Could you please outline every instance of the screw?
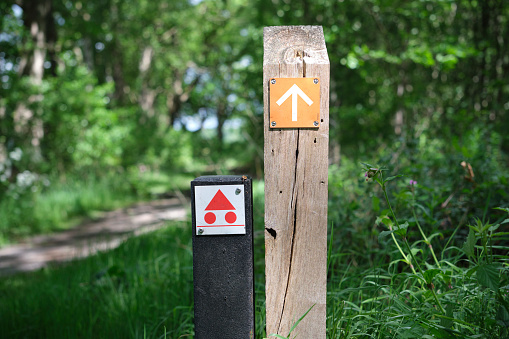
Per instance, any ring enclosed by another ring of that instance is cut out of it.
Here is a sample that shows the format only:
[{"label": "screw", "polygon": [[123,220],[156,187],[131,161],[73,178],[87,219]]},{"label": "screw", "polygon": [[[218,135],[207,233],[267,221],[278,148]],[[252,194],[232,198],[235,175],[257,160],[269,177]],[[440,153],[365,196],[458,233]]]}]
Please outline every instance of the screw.
[{"label": "screw", "polygon": [[274,121],[272,121],[271,124],[272,127],[275,127],[276,126],[276,122]]},{"label": "screw", "polygon": [[314,121],[313,125],[316,127],[319,125],[318,121]]},{"label": "screw", "polygon": [[313,80],[314,84],[318,84],[319,83],[319,79],[316,78]]},{"label": "screw", "polygon": [[204,230],[203,229],[199,229],[198,232],[200,235],[204,233]]},{"label": "screw", "polygon": [[238,195],[241,193],[241,189],[239,188],[238,187],[235,191],[235,194]]},{"label": "screw", "polygon": [[276,80],[275,79],[271,79],[271,84],[276,84]]}]

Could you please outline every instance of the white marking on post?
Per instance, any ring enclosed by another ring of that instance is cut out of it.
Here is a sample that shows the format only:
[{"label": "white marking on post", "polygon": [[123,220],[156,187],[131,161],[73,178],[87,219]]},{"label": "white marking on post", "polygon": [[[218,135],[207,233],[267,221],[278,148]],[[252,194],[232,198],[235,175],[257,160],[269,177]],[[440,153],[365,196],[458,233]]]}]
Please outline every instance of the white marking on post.
[{"label": "white marking on post", "polygon": [[313,103],[313,101],[295,84],[276,102],[280,107],[286,100],[291,94],[292,98],[292,121],[297,121],[297,96],[300,96],[310,107]]}]

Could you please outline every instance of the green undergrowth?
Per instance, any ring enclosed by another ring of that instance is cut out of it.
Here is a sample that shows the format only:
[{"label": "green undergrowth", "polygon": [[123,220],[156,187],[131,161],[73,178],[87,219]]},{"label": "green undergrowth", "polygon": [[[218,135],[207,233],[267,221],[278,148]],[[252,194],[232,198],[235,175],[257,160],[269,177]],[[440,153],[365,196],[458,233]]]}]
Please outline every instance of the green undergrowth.
[{"label": "green undergrowth", "polygon": [[507,184],[507,174],[488,162],[481,163],[482,157],[462,162],[460,156],[457,163],[433,163],[433,157],[428,157],[426,162],[402,168],[399,173],[384,166],[356,163],[344,158],[342,167],[330,169],[329,218],[332,225],[329,238],[328,303],[327,333],[329,338],[492,338],[507,338],[509,334],[509,219]]}]

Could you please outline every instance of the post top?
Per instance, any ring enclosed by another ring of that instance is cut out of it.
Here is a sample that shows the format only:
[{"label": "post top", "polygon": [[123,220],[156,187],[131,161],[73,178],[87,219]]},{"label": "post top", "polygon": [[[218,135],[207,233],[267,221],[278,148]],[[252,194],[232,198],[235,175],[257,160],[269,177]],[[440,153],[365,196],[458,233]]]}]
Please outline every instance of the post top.
[{"label": "post top", "polygon": [[286,64],[291,64],[304,61],[307,64],[329,64],[329,59],[327,53],[322,26],[270,26],[264,28],[264,65],[285,63]]},{"label": "post top", "polygon": [[202,183],[223,184],[231,184],[242,183],[247,180],[248,180],[252,179],[248,176],[244,175],[212,175],[208,176],[201,176],[193,180],[192,183]]}]

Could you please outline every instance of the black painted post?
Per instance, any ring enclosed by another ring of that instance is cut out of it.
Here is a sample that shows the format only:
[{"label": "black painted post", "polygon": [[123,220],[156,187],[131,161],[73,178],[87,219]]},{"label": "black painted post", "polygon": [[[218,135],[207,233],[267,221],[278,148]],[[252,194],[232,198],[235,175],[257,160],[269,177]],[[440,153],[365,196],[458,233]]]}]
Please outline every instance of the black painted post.
[{"label": "black painted post", "polygon": [[223,339],[254,338],[255,329],[254,320],[254,280],[253,257],[252,185],[251,179],[245,176],[203,176],[191,181],[193,237],[194,312],[195,339]]}]

